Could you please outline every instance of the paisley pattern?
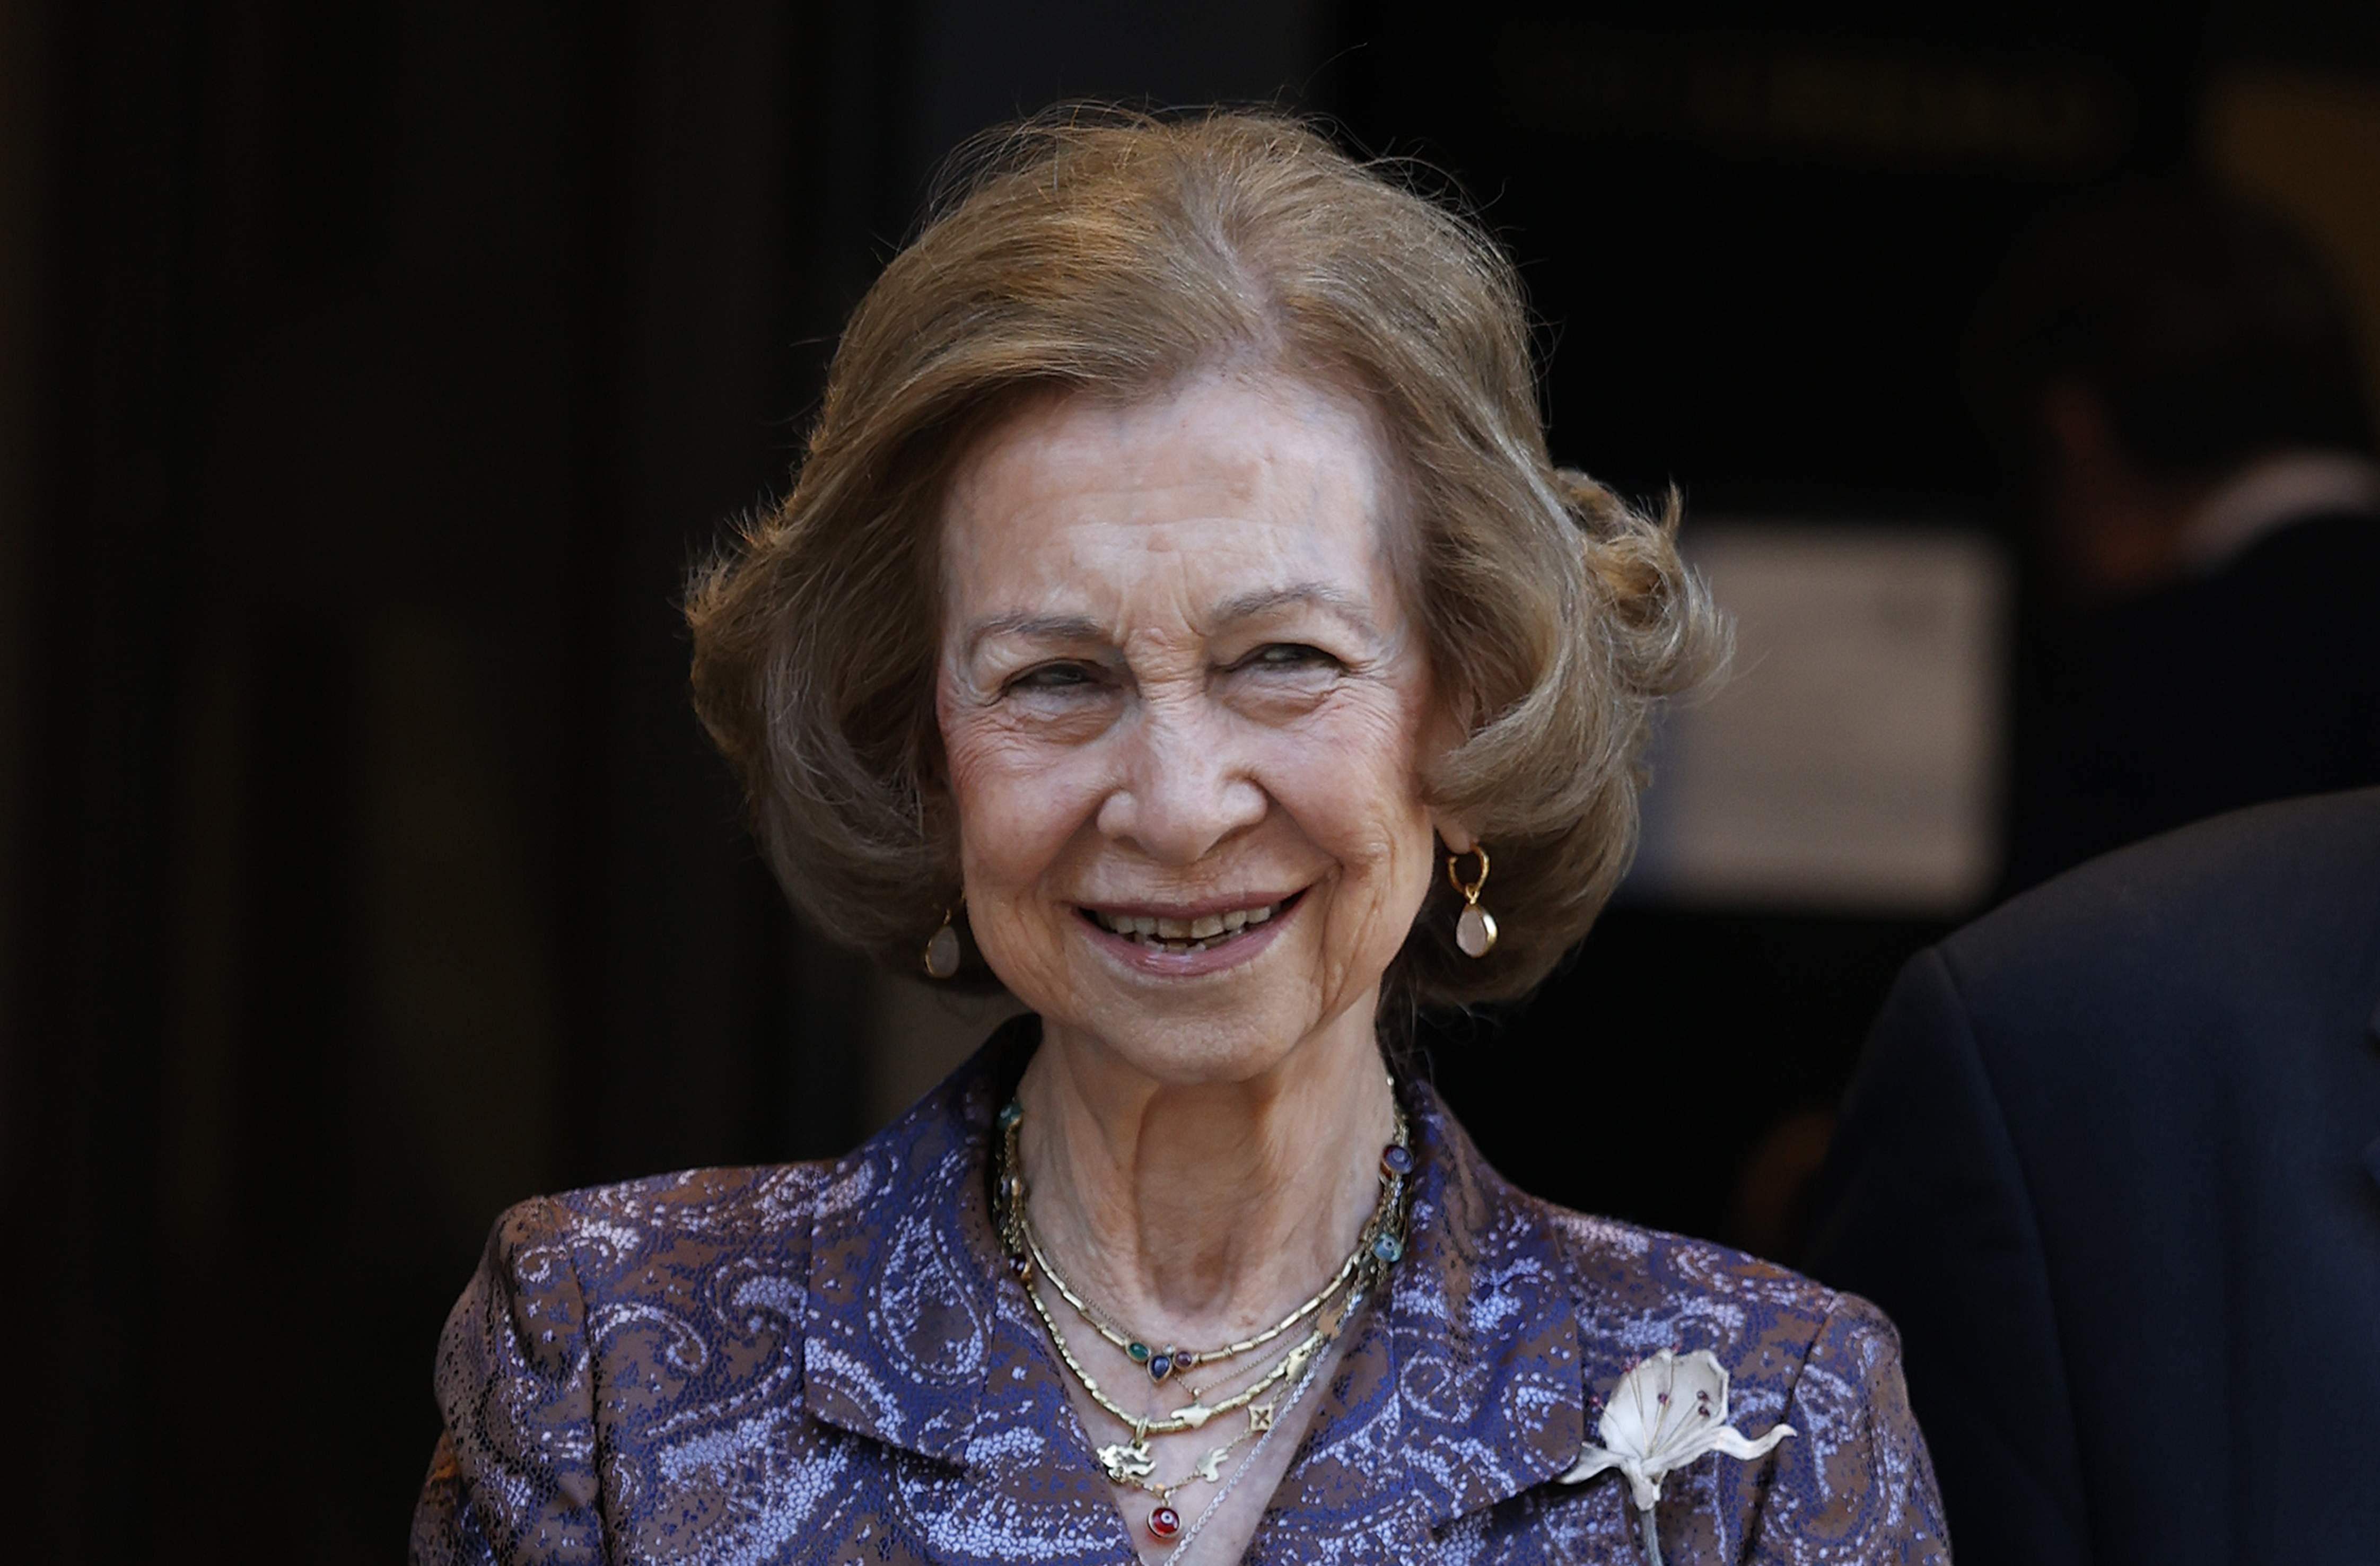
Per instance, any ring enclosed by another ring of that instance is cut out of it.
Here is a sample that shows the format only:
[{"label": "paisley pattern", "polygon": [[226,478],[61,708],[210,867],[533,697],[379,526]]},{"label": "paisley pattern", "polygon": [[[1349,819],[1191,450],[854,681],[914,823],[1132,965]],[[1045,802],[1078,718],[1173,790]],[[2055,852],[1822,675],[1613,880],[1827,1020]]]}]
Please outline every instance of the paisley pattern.
[{"label": "paisley pattern", "polygon": [[[985,1192],[990,1124],[1038,1038],[1030,1019],[1012,1026],[905,1117],[839,1163],[682,1173],[530,1201],[504,1215],[442,1338],[434,1381],[445,1425],[413,1524],[413,1562],[1046,1562],[1134,1566],[1134,1549],[1031,1309],[1001,1260]],[[1895,1334],[1874,1307],[1734,1252],[1559,1209],[1513,1190],[1489,1169],[1426,1085],[1404,1086],[1418,1151],[1410,1250],[1342,1354],[1246,1560],[1263,1563],[1634,1561],[1642,1550],[1619,1474],[1572,1487],[1553,1483],[1587,1439],[1597,1393],[1658,1348],[1710,1349],[1733,1372],[1730,1417],[1750,1434],[1785,1419],[1800,1433],[1756,1463],[1710,1456],[1668,1479],[1657,1516],[1670,1562],[1948,1562],[1935,1480],[1904,1397]]]}]

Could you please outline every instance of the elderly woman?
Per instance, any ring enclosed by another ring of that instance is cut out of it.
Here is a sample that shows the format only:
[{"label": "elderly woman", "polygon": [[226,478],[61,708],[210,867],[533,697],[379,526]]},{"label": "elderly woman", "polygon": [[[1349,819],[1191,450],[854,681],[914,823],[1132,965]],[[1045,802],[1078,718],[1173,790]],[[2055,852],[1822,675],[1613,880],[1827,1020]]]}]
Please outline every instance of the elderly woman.
[{"label": "elderly woman", "polygon": [[[1001,985],[1030,1011],[896,1123],[839,1163],[685,1173],[529,1202],[504,1216],[443,1337],[436,1380],[446,1426],[414,1524],[416,1561],[834,1561],[1944,1560],[1932,1475],[1905,1406],[1893,1333],[1873,1307],[1737,1254],[1557,1209],[1502,1183],[1382,1035],[1413,1008],[1522,995],[1584,934],[1628,860],[1647,712],[1707,662],[1716,622],[1660,523],[1548,460],[1516,278],[1477,229],[1285,119],[1223,115],[1045,122],[1009,133],[867,296],[844,334],[795,490],[692,592],[697,704],[748,791],[765,851],[812,928],[933,981]],[[1580,1103],[1580,1157],[1598,1123],[1633,1107]]]}]

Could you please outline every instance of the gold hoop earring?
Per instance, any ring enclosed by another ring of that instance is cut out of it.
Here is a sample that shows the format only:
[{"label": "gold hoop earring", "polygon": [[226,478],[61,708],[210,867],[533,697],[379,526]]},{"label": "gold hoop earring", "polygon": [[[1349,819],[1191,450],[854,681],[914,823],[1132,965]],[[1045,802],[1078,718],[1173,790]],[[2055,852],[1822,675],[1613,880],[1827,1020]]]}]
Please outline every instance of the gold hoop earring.
[{"label": "gold hoop earring", "polygon": [[1470,852],[1479,860],[1476,878],[1466,884],[1457,871],[1462,854],[1449,854],[1446,869],[1451,883],[1463,897],[1465,904],[1456,922],[1455,940],[1458,949],[1474,959],[1483,958],[1493,949],[1498,938],[1498,925],[1492,915],[1479,905],[1479,898],[1489,874],[1489,857],[1484,846],[1475,844]]},{"label": "gold hoop earring", "polygon": [[958,972],[961,963],[961,942],[953,922],[956,908],[963,905],[963,897],[960,903],[946,910],[942,923],[929,938],[924,948],[923,967],[929,977],[938,980],[949,979]]}]

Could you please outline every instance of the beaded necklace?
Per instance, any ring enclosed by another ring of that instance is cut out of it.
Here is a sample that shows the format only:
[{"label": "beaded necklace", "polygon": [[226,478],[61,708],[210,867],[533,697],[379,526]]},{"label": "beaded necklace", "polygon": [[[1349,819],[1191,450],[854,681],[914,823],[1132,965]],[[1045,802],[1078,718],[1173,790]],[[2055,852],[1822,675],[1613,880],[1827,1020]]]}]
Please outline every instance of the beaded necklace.
[{"label": "beaded necklace", "polygon": [[[1244,1461],[1180,1536],[1160,1566],[1173,1566],[1184,1560],[1194,1542],[1252,1468],[1283,1421],[1269,1419]],[[1318,1364],[1311,1366],[1285,1394],[1281,1413],[1293,1412],[1313,1383],[1321,1366]],[[1349,1315],[1361,1301],[1360,1293],[1349,1299]]]},{"label": "beaded necklace", "polygon": [[[1183,1525],[1171,1496],[1195,1480],[1212,1482],[1239,1443],[1254,1435],[1260,1450],[1283,1400],[1256,1401],[1271,1388],[1301,1377],[1403,1252],[1405,1182],[1414,1166],[1405,1118],[1397,1109],[1394,1139],[1383,1148],[1379,1164],[1380,1196],[1353,1250],[1325,1286],[1274,1325],[1242,1341],[1206,1350],[1154,1347],[1148,1339],[1118,1329],[1052,1268],[1031,1225],[1018,1146],[1023,1107],[1013,1099],[998,1114],[992,1174],[994,1221],[1014,1270],[1062,1362],[1095,1404],[1131,1432],[1128,1439],[1097,1449],[1099,1464],[1111,1482],[1145,1490],[1159,1499],[1147,1523],[1153,1537],[1172,1538]],[[1269,1344],[1318,1311],[1320,1318],[1278,1362],[1233,1394],[1208,1404],[1195,1386],[1190,1403],[1160,1419],[1135,1415],[1115,1402],[1079,1361],[1031,1281],[1037,1268],[1069,1307],[1160,1384],[1188,1369],[1237,1357]],[[1247,1409],[1247,1424],[1172,1482],[1157,1482],[1149,1439],[1200,1429],[1218,1414]],[[1344,1292],[1336,1308],[1324,1308]]]},{"label": "beaded necklace", "polygon": [[[1159,1481],[1152,1471],[1142,1475],[1127,1443],[1100,1450],[1101,1467],[1112,1483],[1137,1488],[1156,1498],[1158,1505],[1151,1510],[1148,1523],[1153,1537],[1166,1538],[1180,1525],[1180,1515],[1172,1505],[1173,1495],[1195,1482],[1214,1483],[1220,1477],[1223,1465],[1242,1442],[1256,1437],[1259,1450],[1287,1404],[1296,1401],[1290,1392],[1279,1392],[1265,1401],[1246,1403],[1247,1420],[1172,1481]],[[1269,1369],[1264,1378],[1266,1386],[1281,1384],[1293,1376],[1301,1388],[1319,1365],[1320,1350],[1333,1341],[1360,1295],[1356,1294],[1315,1335],[1319,1341],[1302,1343],[1280,1364]]]}]

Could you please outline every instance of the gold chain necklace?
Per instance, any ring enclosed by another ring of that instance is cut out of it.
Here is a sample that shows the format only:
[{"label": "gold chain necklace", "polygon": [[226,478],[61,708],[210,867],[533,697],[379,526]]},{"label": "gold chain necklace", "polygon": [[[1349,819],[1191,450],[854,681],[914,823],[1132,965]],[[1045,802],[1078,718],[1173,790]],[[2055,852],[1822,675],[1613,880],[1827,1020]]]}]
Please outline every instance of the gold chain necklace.
[{"label": "gold chain necklace", "polygon": [[1413,1165],[1408,1129],[1401,1108],[1392,1103],[1395,1138],[1383,1148],[1378,1171],[1380,1196],[1355,1245],[1325,1286],[1273,1326],[1238,1341],[1208,1350],[1157,1349],[1148,1341],[1118,1329],[1062,1278],[1043,1251],[1030,1223],[1017,1144],[1024,1111],[1014,1099],[1000,1113],[994,1189],[995,1212],[1003,1244],[1022,1277],[1037,1266],[1066,1304],[1160,1385],[1181,1371],[1249,1353],[1274,1341],[1320,1307],[1364,1268],[1384,1269],[1402,1256],[1402,1191]]},{"label": "gold chain necklace", "polygon": [[[1065,1366],[1097,1404],[1135,1434],[1132,1442],[1100,1451],[1102,1463],[1121,1484],[1150,1473],[1152,1461],[1146,1445],[1148,1437],[1171,1435],[1201,1428],[1214,1416],[1244,1408],[1272,1385],[1297,1372],[1327,1339],[1318,1328],[1292,1349],[1278,1365],[1248,1387],[1211,1406],[1195,1402],[1156,1420],[1132,1414],[1115,1402],[1075,1357],[1060,1328],[1031,1286],[1029,1275],[1023,1280],[1027,1295]],[[1109,1453],[1128,1451],[1132,1460],[1110,1462]],[[1133,1468],[1133,1473],[1117,1472],[1119,1465]]]},{"label": "gold chain necklace", "polygon": [[[1397,1107],[1394,1139],[1383,1148],[1379,1164],[1380,1197],[1350,1255],[1329,1282],[1279,1322],[1248,1339],[1208,1351],[1156,1350],[1146,1340],[1118,1331],[1057,1274],[1041,1250],[1027,1217],[1027,1195],[1018,1148],[1023,1106],[1012,1099],[997,1117],[992,1185],[995,1223],[1013,1269],[1062,1362],[1095,1404],[1132,1432],[1129,1439],[1098,1449],[1097,1458],[1110,1482],[1152,1492],[1160,1502],[1148,1518],[1151,1534],[1167,1539],[1180,1529],[1180,1516],[1168,1503],[1172,1493],[1196,1479],[1212,1479],[1240,1440],[1269,1429],[1281,1400],[1256,1402],[1266,1390],[1298,1375],[1336,1335],[1355,1308],[1404,1252],[1404,1184],[1414,1167],[1406,1119]],[[1160,1384],[1180,1370],[1247,1354],[1276,1340],[1345,1290],[1345,1298],[1269,1369],[1237,1392],[1209,1406],[1195,1387],[1192,1402],[1160,1419],[1135,1415],[1115,1402],[1075,1355],[1062,1331],[1031,1283],[1037,1267],[1069,1306]],[[1199,1429],[1215,1416],[1247,1408],[1248,1426],[1202,1458],[1184,1478],[1162,1484],[1153,1480],[1155,1460],[1148,1439]]]},{"label": "gold chain necklace", "polygon": [[1246,1339],[1213,1349],[1189,1350],[1170,1346],[1160,1350],[1116,1329],[1066,1282],[1042,1249],[1028,1220],[1019,1220],[1031,1260],[1062,1300],[1102,1337],[1147,1371],[1153,1382],[1160,1383],[1203,1365],[1217,1364],[1268,1345],[1320,1307],[1354,1278],[1366,1249],[1362,1239],[1323,1289],[1276,1324]]}]

